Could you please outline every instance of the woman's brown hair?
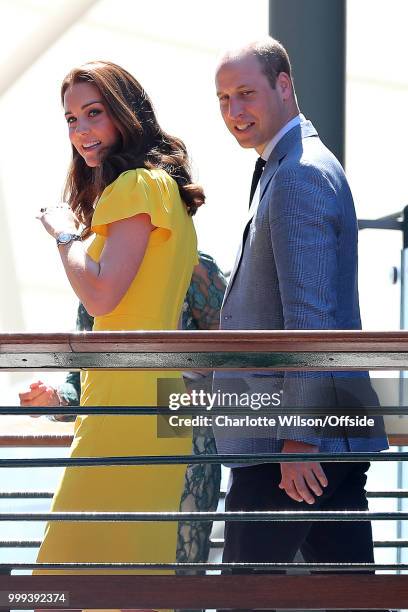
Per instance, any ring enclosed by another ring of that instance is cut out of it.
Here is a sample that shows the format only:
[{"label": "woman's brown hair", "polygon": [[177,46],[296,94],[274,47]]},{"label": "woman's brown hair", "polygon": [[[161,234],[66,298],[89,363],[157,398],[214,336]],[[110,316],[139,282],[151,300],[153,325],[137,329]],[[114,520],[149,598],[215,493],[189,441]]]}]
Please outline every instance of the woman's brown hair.
[{"label": "woman's brown hair", "polygon": [[89,235],[91,222],[95,203],[105,187],[111,183],[124,171],[137,168],[163,168],[177,183],[180,195],[186,206],[190,215],[194,215],[198,207],[204,203],[205,198],[203,190],[200,186],[192,182],[190,165],[186,148],[181,140],[164,132],[157,121],[151,101],[139,82],[128,72],[114,63],[97,61],[88,63],[70,71],[63,81],[61,88],[61,98],[63,103],[66,90],[79,82],[89,82],[97,87],[111,117],[121,136],[118,143],[102,161],[101,166],[94,168],[88,167],[84,160],[74,147],[72,160],[68,173],[64,190],[64,198],[69,204],[79,220],[85,225],[84,237]]}]

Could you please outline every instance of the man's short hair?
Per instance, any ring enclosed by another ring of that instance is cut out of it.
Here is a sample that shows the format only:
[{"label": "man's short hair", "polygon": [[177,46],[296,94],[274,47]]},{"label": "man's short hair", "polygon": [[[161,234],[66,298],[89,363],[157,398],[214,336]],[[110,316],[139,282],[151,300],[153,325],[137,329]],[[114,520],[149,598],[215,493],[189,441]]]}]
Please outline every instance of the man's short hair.
[{"label": "man's short hair", "polygon": [[291,79],[293,81],[291,72],[291,66],[288,54],[286,50],[280,42],[270,37],[265,38],[265,39],[253,44],[252,49],[254,55],[260,63],[262,72],[267,78],[272,88],[275,89],[277,77],[281,72],[286,73]]}]

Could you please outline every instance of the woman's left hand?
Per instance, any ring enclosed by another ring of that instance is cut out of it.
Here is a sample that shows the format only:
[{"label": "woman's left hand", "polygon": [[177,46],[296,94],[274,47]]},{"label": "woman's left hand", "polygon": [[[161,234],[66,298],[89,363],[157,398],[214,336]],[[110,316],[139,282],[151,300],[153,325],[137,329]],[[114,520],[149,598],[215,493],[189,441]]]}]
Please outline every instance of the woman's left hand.
[{"label": "woman's left hand", "polygon": [[42,223],[47,232],[53,237],[56,238],[59,233],[77,233],[78,229],[78,223],[71,209],[67,204],[64,203],[56,206],[41,209],[40,213],[36,216]]}]

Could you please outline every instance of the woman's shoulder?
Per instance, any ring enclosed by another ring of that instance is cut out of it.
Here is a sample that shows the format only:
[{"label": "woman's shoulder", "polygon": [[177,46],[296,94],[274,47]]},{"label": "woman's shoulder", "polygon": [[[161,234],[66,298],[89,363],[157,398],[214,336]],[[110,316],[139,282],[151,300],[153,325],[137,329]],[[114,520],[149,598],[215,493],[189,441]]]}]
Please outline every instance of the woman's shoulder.
[{"label": "woman's shoulder", "polygon": [[92,230],[105,236],[107,235],[106,225],[118,220],[128,218],[141,213],[149,214],[153,225],[170,231],[177,222],[176,200],[179,196],[177,184],[164,170],[158,168],[151,169],[137,168],[122,172],[103,192],[96,205],[92,220]]},{"label": "woman's shoulder", "polygon": [[114,190],[130,190],[139,188],[152,187],[160,188],[161,185],[166,185],[170,186],[176,185],[174,180],[164,169],[158,168],[147,169],[145,168],[136,168],[124,171],[105,189],[101,197]]}]

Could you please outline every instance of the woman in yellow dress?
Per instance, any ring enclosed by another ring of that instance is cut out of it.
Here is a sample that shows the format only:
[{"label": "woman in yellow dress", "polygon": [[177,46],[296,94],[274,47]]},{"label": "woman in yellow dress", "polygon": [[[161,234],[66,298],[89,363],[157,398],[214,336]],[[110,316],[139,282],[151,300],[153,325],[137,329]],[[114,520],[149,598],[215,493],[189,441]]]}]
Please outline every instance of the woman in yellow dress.
[{"label": "woman in yellow dress", "polygon": [[[49,234],[55,238],[69,282],[89,313],[95,317],[94,331],[176,329],[185,295],[197,260],[196,237],[191,217],[204,200],[202,188],[192,183],[185,146],[180,140],[165,133],[159,125],[149,98],[139,83],[121,67],[108,62],[91,62],[71,71],[63,81],[61,92],[73,156],[64,194],[68,204],[40,210],[39,218]],[[173,511],[179,508],[185,466],[68,467],[65,471],[52,503],[52,511]],[[174,562],[176,547],[176,522],[76,523],[51,521],[46,527],[45,536],[38,555],[38,562]],[[155,416],[95,416],[77,417],[70,457],[190,454],[191,438],[159,438]],[[157,401],[157,378],[173,378],[178,385],[182,374],[174,372],[103,371],[91,370],[83,373],[81,384],[81,406],[112,405],[155,406]],[[78,236],[78,222],[86,228]],[[90,236],[86,249],[82,241]],[[114,573],[102,570],[88,573]]]}]

